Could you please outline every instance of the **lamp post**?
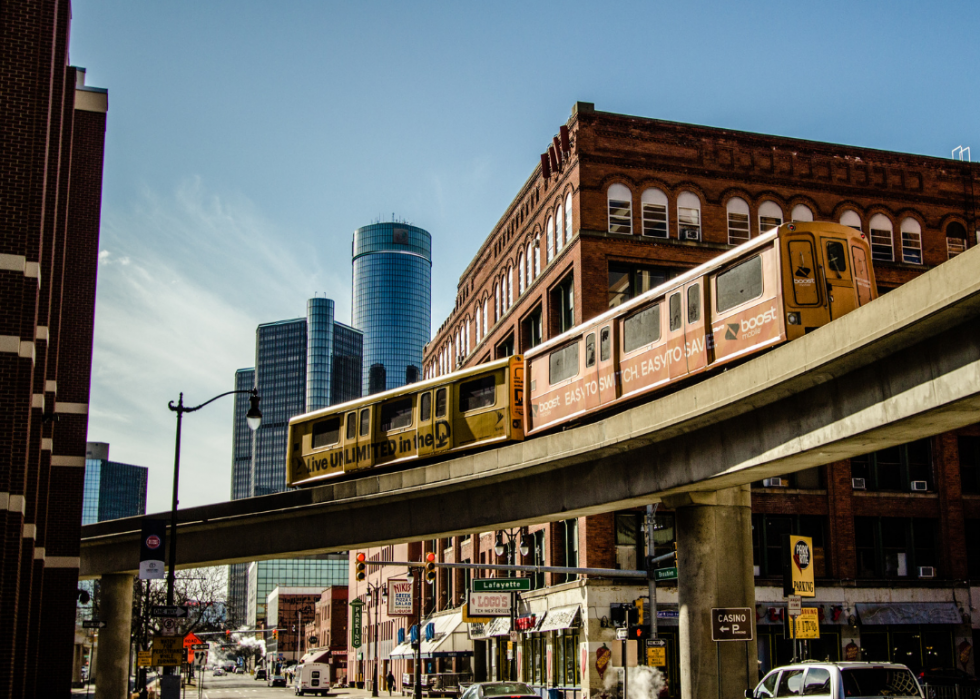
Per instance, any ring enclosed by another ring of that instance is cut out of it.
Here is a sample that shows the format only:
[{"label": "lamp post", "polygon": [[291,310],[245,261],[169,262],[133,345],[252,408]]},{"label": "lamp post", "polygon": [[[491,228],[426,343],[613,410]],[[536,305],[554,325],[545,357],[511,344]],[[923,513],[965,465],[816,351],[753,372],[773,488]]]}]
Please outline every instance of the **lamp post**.
[{"label": "lamp post", "polygon": [[388,598],[387,586],[383,584],[372,585],[370,582],[366,582],[367,588],[366,598],[370,604],[373,597],[375,612],[373,637],[374,643],[372,697],[378,697],[378,640],[379,608],[381,603],[386,603]]},{"label": "lamp post", "polygon": [[[256,388],[225,392],[197,406],[190,407],[183,405],[183,392],[180,393],[178,404],[169,401],[169,409],[177,414],[177,419],[172,502],[169,551],[169,566],[167,582],[167,606],[174,606],[175,567],[176,561],[177,519],[179,471],[182,419],[184,413],[195,412],[221,397],[234,394],[250,393],[250,407],[246,414],[246,419],[249,427],[254,431],[258,429],[262,416],[258,406],[260,399]],[[166,674],[173,674],[173,668],[169,666],[165,668]]]},{"label": "lamp post", "polygon": [[[506,551],[508,558],[508,565],[515,565],[517,543],[519,539],[519,549],[522,557],[526,557],[530,551],[530,545],[529,536],[523,532],[523,528],[518,528],[515,533],[514,529],[498,531],[495,544],[494,551],[498,557],[503,556]],[[514,592],[511,604],[510,615],[510,624],[511,634],[515,631],[516,608],[518,593]],[[516,680],[513,658],[509,658],[508,663],[508,680]],[[512,571],[508,571],[508,577],[512,577]],[[504,536],[507,540],[505,545]]]}]

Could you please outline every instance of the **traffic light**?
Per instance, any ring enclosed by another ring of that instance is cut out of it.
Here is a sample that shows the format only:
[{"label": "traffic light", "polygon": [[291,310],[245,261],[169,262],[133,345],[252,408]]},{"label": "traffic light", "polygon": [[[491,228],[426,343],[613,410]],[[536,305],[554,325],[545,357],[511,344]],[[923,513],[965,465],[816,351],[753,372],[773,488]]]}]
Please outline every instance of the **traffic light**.
[{"label": "traffic light", "polygon": [[225,630],[226,638],[229,638],[231,635],[231,630]]},{"label": "traffic light", "polygon": [[637,610],[637,625],[642,626],[644,625],[645,611],[645,598],[638,598],[634,603]]},{"label": "traffic light", "polygon": [[365,553],[359,551],[356,555],[356,580],[363,581],[366,579],[366,572]]},{"label": "traffic light", "polygon": [[676,539],[673,543],[673,557],[672,561],[673,567],[677,567],[677,555],[678,557],[677,548],[677,543]]},{"label": "traffic light", "polygon": [[628,639],[639,641],[643,640],[647,637],[648,629],[646,626],[636,625],[630,625],[628,628]]},{"label": "traffic light", "polygon": [[273,629],[273,638],[276,639],[278,638],[278,629]]},{"label": "traffic light", "polygon": [[431,552],[426,555],[426,562],[424,567],[425,579],[429,584],[435,583],[436,575],[435,554]]}]

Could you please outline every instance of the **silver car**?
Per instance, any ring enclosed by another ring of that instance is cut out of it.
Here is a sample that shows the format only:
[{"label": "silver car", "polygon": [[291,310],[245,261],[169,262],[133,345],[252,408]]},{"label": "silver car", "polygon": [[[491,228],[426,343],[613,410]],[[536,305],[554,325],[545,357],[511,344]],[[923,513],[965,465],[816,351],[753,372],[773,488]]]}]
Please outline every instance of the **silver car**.
[{"label": "silver car", "polygon": [[804,661],[774,669],[767,674],[754,690],[746,690],[745,696],[750,699],[768,699],[776,697],[789,697],[804,696],[825,699],[904,698],[923,699],[922,691],[914,675],[907,666],[893,663]]}]

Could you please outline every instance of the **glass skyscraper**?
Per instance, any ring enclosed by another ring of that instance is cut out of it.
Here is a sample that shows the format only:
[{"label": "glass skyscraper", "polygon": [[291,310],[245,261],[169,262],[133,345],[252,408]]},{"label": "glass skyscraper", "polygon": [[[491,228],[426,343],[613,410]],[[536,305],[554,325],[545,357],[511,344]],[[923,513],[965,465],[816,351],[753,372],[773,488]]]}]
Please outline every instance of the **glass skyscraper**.
[{"label": "glass skyscraper", "polygon": [[354,232],[352,249],[353,259],[352,325],[364,333],[362,385],[364,395],[398,387],[420,379],[424,346],[430,338],[431,322],[431,236],[426,230],[403,223],[390,222],[365,225]]},{"label": "glass skyscraper", "polygon": [[[256,330],[256,365],[254,369],[242,369],[236,372],[235,390],[258,389],[262,419],[259,429],[253,433],[247,426],[245,415],[249,407],[248,394],[236,394],[233,428],[232,499],[265,495],[285,491],[288,421],[295,415],[360,397],[362,333],[334,320],[334,301],[324,298],[308,299],[306,317],[261,324]],[[228,611],[235,624],[241,624],[263,615],[252,599],[249,586],[257,587],[256,594],[263,610],[266,596],[276,585],[290,586],[327,585],[339,574],[336,570],[341,564],[346,573],[346,558],[333,556],[294,560],[281,560],[229,566]]]},{"label": "glass skyscraper", "polygon": [[105,443],[89,442],[86,446],[86,452],[82,520],[83,525],[114,519],[141,515],[145,515],[148,472],[149,468],[109,461],[109,445]]}]

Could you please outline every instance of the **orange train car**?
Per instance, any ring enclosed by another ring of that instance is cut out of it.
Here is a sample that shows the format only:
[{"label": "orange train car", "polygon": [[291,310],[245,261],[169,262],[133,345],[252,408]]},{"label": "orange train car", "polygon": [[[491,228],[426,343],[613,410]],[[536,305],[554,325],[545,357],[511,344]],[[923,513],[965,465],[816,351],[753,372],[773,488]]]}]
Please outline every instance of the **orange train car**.
[{"label": "orange train car", "polygon": [[796,222],[780,226],[748,242],[526,352],[525,357],[525,434],[529,436],[610,408],[796,338],[877,298],[869,243],[860,231],[830,222]]}]

